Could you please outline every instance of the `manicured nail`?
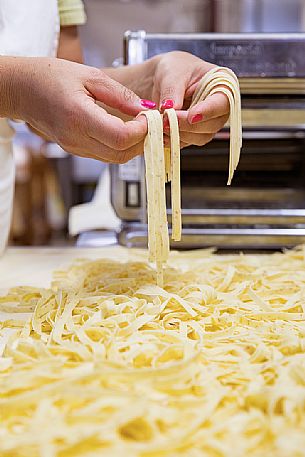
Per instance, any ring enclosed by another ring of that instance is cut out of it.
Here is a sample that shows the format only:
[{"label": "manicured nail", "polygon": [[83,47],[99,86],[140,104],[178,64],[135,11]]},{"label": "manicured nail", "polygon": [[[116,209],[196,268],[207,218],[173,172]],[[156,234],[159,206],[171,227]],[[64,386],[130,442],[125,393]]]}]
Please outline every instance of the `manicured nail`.
[{"label": "manicured nail", "polygon": [[151,109],[155,108],[156,107],[156,103],[150,100],[142,99],[141,100],[141,105],[146,108]]},{"label": "manicured nail", "polygon": [[201,114],[197,114],[193,116],[191,120],[191,124],[192,124],[202,121],[203,117],[203,115]]},{"label": "manicured nail", "polygon": [[174,101],[171,99],[167,99],[163,101],[161,105],[161,109],[164,109],[162,110],[173,108],[174,104]]}]

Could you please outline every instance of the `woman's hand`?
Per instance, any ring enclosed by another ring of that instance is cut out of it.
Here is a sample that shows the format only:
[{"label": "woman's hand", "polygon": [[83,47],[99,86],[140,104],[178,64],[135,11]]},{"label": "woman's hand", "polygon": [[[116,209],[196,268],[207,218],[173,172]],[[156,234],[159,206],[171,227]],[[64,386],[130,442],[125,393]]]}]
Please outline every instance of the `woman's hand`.
[{"label": "woman's hand", "polygon": [[45,58],[26,58],[0,57],[1,80],[0,85],[1,99],[0,116],[22,119],[32,126],[35,130],[57,143],[67,151],[77,155],[95,158],[106,162],[123,163],[143,152],[143,143],[147,130],[146,120],[143,116],[124,123],[120,118],[111,115],[105,110],[96,104],[97,101],[133,117],[145,108],[143,101],[130,90],[113,80],[102,71],[97,69],[59,59]]},{"label": "woman's hand", "polygon": [[[189,109],[192,97],[199,81],[214,65],[206,62],[191,54],[179,51],[174,51],[162,55],[156,56],[140,64],[104,70],[109,75],[124,85],[130,88],[142,98],[153,100],[161,111],[172,107],[176,109],[179,120],[181,146],[184,147],[190,144],[203,145],[210,141],[216,132],[224,126],[229,116],[229,103],[227,97],[221,93],[214,94],[204,101]],[[165,118],[165,133],[168,133],[168,129]]]},{"label": "woman's hand", "polygon": [[[217,93],[209,97],[204,101],[189,109],[193,95],[198,83],[204,75],[206,73],[215,66],[200,59],[186,52],[175,51],[159,56],[156,63],[153,83],[151,97],[157,104],[161,110],[172,107],[176,109],[179,121],[180,138],[182,148],[191,144],[200,146],[205,144],[210,141],[214,136],[224,125],[228,119],[230,106],[227,97],[221,93]],[[168,121],[165,118],[165,133],[169,133]]]}]

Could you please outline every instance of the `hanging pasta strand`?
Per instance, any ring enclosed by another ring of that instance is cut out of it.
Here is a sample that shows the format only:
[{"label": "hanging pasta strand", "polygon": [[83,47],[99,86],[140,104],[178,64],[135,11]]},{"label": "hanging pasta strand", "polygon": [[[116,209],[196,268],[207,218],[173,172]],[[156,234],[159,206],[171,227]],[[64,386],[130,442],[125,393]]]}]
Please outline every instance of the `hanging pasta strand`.
[{"label": "hanging pasta strand", "polygon": [[154,138],[155,132],[153,128],[153,121],[148,112],[143,114],[146,114],[148,125],[148,132],[145,141],[144,148],[145,168],[146,184],[147,206],[147,213],[148,235],[148,262],[154,262],[156,258],[156,230],[155,226],[156,222],[155,215],[155,199],[156,195],[155,188],[156,188],[155,183],[154,169],[153,154]]},{"label": "hanging pasta strand", "polygon": [[163,143],[163,124],[161,114],[156,110],[143,112],[147,119],[148,123],[148,132],[144,146],[144,152],[146,172],[147,200],[148,230],[148,239],[149,261],[155,263],[157,268],[157,285],[163,286],[163,265],[167,261],[169,253],[169,243],[167,219],[166,208],[165,183],[165,163]]},{"label": "hanging pasta strand", "polygon": [[171,196],[172,218],[172,239],[175,241],[180,241],[181,239],[182,226],[181,213],[181,196],[180,163],[180,143],[179,128],[177,116],[176,112],[173,108],[165,110],[165,113],[168,117],[170,129],[170,141],[171,149],[170,147],[171,156],[170,154],[171,162]]},{"label": "hanging pasta strand", "polygon": [[[160,287],[163,283],[163,268],[168,259],[169,251],[169,241],[166,204],[165,182],[171,182],[172,230],[172,239],[180,242],[182,233],[181,200],[180,155],[180,141],[178,119],[174,109],[168,109],[163,113],[168,117],[170,130],[170,148],[164,148],[163,141],[163,128],[162,115],[156,110],[142,112],[148,119],[148,133],[145,141],[144,152],[146,171],[147,201],[148,239],[149,261],[155,263],[157,272],[157,283]],[[227,96],[230,106],[230,142],[228,184],[230,184],[239,161],[242,142],[241,103],[238,79],[232,70],[222,67],[216,67],[205,74],[199,83],[192,99],[191,107],[210,96],[216,93],[220,92]]]},{"label": "hanging pasta strand", "polygon": [[235,171],[238,165],[240,156],[240,152],[242,145],[242,132],[241,109],[241,99],[238,79],[232,70],[224,67],[215,67],[204,75],[197,87],[192,100],[191,107],[204,100],[209,96],[218,92],[223,93],[227,96],[230,104],[230,149],[228,185],[230,185]]}]

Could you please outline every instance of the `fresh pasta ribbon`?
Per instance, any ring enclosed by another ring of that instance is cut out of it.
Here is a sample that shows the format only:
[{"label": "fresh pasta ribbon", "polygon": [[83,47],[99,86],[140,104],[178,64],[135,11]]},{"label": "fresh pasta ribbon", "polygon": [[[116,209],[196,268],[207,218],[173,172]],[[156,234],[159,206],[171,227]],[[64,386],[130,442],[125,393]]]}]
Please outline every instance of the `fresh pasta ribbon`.
[{"label": "fresh pasta ribbon", "polygon": [[160,457],[208,457],[257,456],[298,457],[304,454],[305,394],[305,246],[287,252],[264,255],[215,255],[209,250],[172,253],[165,271],[164,289],[155,285],[155,271],[147,264],[145,252],[128,252],[129,262],[114,261],[109,258],[92,260],[77,260],[67,269],[54,274],[52,283],[48,288],[30,287],[15,287],[0,299],[0,334],[8,337],[0,358],[0,457]]},{"label": "fresh pasta ribbon", "polygon": [[144,149],[144,153],[146,172],[146,182],[148,226],[148,242],[149,262],[156,262],[157,272],[157,284],[162,286],[163,282],[163,266],[167,261],[169,253],[169,244],[166,205],[165,184],[165,163],[163,143],[163,124],[161,114],[156,110],[143,112],[147,119],[148,123],[148,133],[145,140]]},{"label": "fresh pasta ribbon", "polygon": [[205,74],[198,85],[192,99],[191,107],[204,100],[209,96],[219,92],[224,93],[228,98],[230,105],[230,142],[229,165],[229,170],[228,185],[230,185],[235,171],[238,165],[242,143],[242,132],[241,109],[241,99],[238,79],[235,74],[231,69],[224,67],[215,67]]},{"label": "fresh pasta ribbon", "polygon": [[169,121],[170,131],[170,170],[171,192],[172,223],[172,239],[175,241],[180,241],[181,239],[182,226],[181,213],[181,192],[180,169],[180,138],[178,121],[176,111],[173,108],[165,110],[164,115],[167,115]]},{"label": "fresh pasta ribbon", "polygon": [[[180,155],[180,141],[178,119],[174,109],[166,109],[164,115],[168,117],[170,130],[170,148],[164,148],[163,141],[163,130],[162,115],[156,110],[142,112],[148,119],[148,133],[145,141],[144,150],[146,173],[147,212],[149,261],[154,262],[157,268],[157,284],[161,286],[163,282],[163,268],[168,258],[169,252],[168,229],[166,207],[165,183],[171,182],[172,233],[173,241],[180,241],[182,233],[181,200]],[[232,70],[224,67],[215,67],[204,75],[197,87],[192,100],[191,107],[215,93],[220,92],[226,95],[230,104],[230,143],[228,184],[230,184],[239,161],[242,142],[241,103],[238,79]]]}]

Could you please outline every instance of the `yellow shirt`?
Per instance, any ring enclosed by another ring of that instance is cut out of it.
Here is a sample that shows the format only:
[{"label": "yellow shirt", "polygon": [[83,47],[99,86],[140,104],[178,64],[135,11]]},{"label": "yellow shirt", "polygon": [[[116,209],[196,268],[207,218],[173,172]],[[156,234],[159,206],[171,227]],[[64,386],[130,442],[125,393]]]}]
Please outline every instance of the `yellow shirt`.
[{"label": "yellow shirt", "polygon": [[82,0],[58,0],[58,6],[60,18],[60,25],[62,26],[83,25],[86,21],[86,16]]}]

